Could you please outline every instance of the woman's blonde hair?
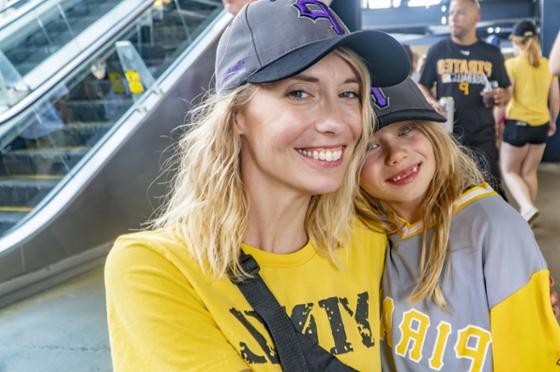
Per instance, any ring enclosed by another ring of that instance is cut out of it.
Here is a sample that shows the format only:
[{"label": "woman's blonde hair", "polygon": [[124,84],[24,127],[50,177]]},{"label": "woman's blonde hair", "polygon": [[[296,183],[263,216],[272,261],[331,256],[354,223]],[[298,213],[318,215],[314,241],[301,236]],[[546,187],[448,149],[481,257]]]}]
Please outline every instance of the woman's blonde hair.
[{"label": "woman's blonde hair", "polygon": [[[422,222],[425,228],[423,233],[419,266],[419,277],[415,287],[409,297],[410,302],[417,302],[429,297],[435,304],[447,310],[447,303],[440,286],[440,278],[442,277],[449,250],[449,237],[454,205],[465,190],[471,186],[483,183],[483,177],[475,162],[469,154],[468,150],[460,145],[442,129],[442,125],[434,122],[420,121],[409,121],[413,128],[427,137],[433,148],[436,166],[435,172],[427,190],[424,199],[419,207],[423,211]],[[385,201],[369,196],[365,190],[361,189],[360,194],[354,203],[359,217],[369,226],[376,229],[382,229],[388,233],[395,233],[400,229],[399,222],[385,217],[396,213]],[[428,242],[428,227],[432,232],[431,237]]]},{"label": "woman's blonde hair", "polygon": [[[192,120],[186,127],[187,131],[178,144],[176,172],[168,200],[161,210],[160,216],[152,222],[152,227],[171,229],[178,233],[201,268],[218,277],[228,272],[238,276],[246,275],[239,264],[240,247],[247,229],[248,203],[244,190],[240,168],[241,139],[234,129],[234,117],[258,92],[258,85],[247,84],[226,94],[211,94],[193,113]],[[318,251],[327,255],[334,261],[334,250],[347,242],[354,217],[352,202],[358,191],[357,176],[364,156],[373,115],[369,99],[370,79],[367,67],[360,57],[351,50],[340,48],[333,52],[350,64],[360,81],[360,92],[363,132],[357,144],[341,187],[334,193],[312,196],[305,219],[305,229],[311,242]]]},{"label": "woman's blonde hair", "polygon": [[518,46],[522,52],[528,59],[530,65],[536,68],[539,67],[542,55],[540,43],[537,36],[534,35],[525,37],[521,36],[512,36],[512,42]]}]

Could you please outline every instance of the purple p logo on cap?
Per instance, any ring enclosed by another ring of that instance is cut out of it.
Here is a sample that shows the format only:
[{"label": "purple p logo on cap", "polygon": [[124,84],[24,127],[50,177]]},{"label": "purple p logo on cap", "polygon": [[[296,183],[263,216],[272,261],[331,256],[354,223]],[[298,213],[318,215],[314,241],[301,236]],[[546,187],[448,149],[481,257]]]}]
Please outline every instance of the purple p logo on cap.
[{"label": "purple p logo on cap", "polygon": [[[346,33],[344,28],[340,25],[328,6],[320,1],[318,0],[298,0],[292,5],[298,9],[300,16],[309,18],[313,20],[320,18],[326,18],[331,24],[334,31],[339,35],[343,35]],[[322,9],[320,10],[313,10],[308,7],[310,5],[314,5]]]},{"label": "purple p logo on cap", "polygon": [[389,99],[385,94],[382,89],[376,87],[372,87],[371,90],[371,94],[373,101],[373,102],[378,108],[383,109],[388,107],[389,105]]}]

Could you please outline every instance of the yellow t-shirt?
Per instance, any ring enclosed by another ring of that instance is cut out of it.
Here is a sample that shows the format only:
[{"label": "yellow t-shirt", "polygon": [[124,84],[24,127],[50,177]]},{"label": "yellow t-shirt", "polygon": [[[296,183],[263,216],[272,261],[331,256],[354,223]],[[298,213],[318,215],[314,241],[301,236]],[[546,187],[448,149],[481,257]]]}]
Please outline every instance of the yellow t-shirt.
[{"label": "yellow t-shirt", "polygon": [[523,121],[531,125],[536,126],[548,123],[550,120],[550,115],[548,105],[548,99],[550,87],[552,82],[555,77],[549,73],[548,61],[545,57],[541,58],[539,67],[536,68],[530,65],[526,56],[518,56],[510,59],[505,62],[507,72],[514,82],[513,96],[507,107],[506,115],[507,119]]},{"label": "yellow t-shirt", "polygon": [[[172,232],[160,230],[120,236],[110,253],[105,268],[105,275],[109,330],[114,371],[240,371],[246,369],[257,371],[281,371],[276,359],[272,339],[237,287],[226,278],[214,279],[210,274],[204,273],[190,256],[182,240]],[[360,371],[380,371],[379,332],[380,285],[387,242],[386,236],[356,224],[349,247],[339,250],[340,269],[336,269],[327,258],[317,253],[312,245],[308,244],[296,252],[284,255],[273,254],[243,244],[243,250],[254,257],[261,267],[260,274],[279,302],[284,306],[295,325],[304,333],[316,339],[324,349],[334,354],[344,363]]]}]

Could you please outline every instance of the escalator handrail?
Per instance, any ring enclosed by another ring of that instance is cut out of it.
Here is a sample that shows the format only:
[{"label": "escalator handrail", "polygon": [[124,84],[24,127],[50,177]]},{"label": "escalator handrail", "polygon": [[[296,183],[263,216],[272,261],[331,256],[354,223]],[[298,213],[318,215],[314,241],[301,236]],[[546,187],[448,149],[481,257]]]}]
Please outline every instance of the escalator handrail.
[{"label": "escalator handrail", "polygon": [[0,149],[4,147],[4,137],[12,128],[18,124],[18,120],[22,115],[26,113],[27,109],[42,98],[49,92],[66,76],[85,61],[97,50],[125,28],[131,23],[137,20],[138,16],[144,12],[152,6],[153,1],[140,0],[138,6],[134,6],[128,14],[124,17],[115,22],[113,26],[101,37],[96,39],[93,43],[87,46],[77,55],[69,60],[63,67],[35,89],[28,95],[16,104],[0,114]]},{"label": "escalator handrail", "polygon": [[138,125],[148,115],[173,87],[181,76],[194,64],[199,56],[218,39],[233,17],[223,10],[208,27],[207,31],[197,36],[190,46],[186,48],[146,92],[113,126],[105,139],[97,143],[92,150],[82,158],[79,162],[53,190],[52,197],[41,201],[33,215],[18,227],[0,238],[0,254],[26,242],[63,211],[91,181],[102,167],[107,163],[134,132]]},{"label": "escalator handrail", "polygon": [[0,10],[0,19],[2,18],[2,14],[6,12],[10,9],[15,6],[20,2],[25,1],[29,1],[29,4],[22,5],[22,8],[7,16],[4,22],[0,23],[0,31],[9,26],[14,22],[19,19],[23,17],[41,5],[50,0],[36,0],[32,1],[26,0],[17,0],[8,5],[4,8]]}]

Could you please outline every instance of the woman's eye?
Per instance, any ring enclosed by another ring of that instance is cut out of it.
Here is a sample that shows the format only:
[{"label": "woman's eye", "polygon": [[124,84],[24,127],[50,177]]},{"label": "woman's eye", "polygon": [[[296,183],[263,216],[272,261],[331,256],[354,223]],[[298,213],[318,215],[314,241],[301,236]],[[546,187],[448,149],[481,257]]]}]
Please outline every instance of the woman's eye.
[{"label": "woman's eye", "polygon": [[366,151],[368,152],[372,151],[378,148],[379,148],[379,144],[375,143],[368,142],[370,143],[367,144]]},{"label": "woman's eye", "polygon": [[303,90],[293,90],[288,92],[288,96],[291,98],[296,99],[303,99],[309,97],[309,94]]},{"label": "woman's eye", "polygon": [[341,97],[346,98],[358,98],[360,97],[358,92],[354,91],[345,91],[340,94]]},{"label": "woman's eye", "polygon": [[412,131],[412,127],[408,125],[404,125],[399,128],[399,136],[405,135]]}]

